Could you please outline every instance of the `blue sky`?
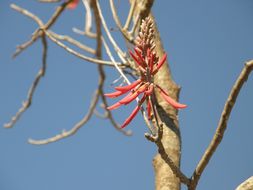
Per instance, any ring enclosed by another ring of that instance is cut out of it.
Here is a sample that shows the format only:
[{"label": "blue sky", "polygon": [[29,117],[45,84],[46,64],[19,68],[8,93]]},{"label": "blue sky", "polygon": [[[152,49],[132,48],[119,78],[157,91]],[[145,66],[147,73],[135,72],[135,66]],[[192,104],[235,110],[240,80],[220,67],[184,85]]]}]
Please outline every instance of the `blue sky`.
[{"label": "blue sky", "polygon": [[[49,42],[48,66],[46,75],[42,80],[35,94],[32,106],[23,116],[13,129],[0,128],[0,190],[52,190],[87,189],[91,190],[104,189],[119,189],[123,190],[136,189],[154,189],[152,158],[156,152],[156,147],[145,139],[143,135],[147,130],[140,115],[126,128],[133,131],[133,137],[126,137],[114,130],[108,121],[94,117],[74,136],[58,142],[44,146],[34,146],[27,143],[27,139],[31,137],[38,139],[52,136],[58,133],[63,129],[70,129],[86,112],[89,105],[89,101],[97,85],[96,65],[91,64],[68,54],[60,48]],[[186,0],[178,1],[155,1],[153,9],[158,24],[165,49],[169,56],[170,65],[175,81],[182,87],[180,101],[188,105],[187,109],[180,111],[179,115],[182,138],[182,169],[189,177],[204,152],[214,133],[225,102],[231,88],[246,61],[253,58],[253,27],[252,23],[253,15],[253,2],[249,0],[215,0],[211,1],[203,0],[190,1]],[[33,0],[22,1],[16,0],[11,1],[6,0],[0,2],[1,43],[0,48],[0,125],[6,123],[20,106],[22,101],[26,99],[27,92],[41,64],[41,45],[39,41],[14,60],[10,58],[17,45],[28,40],[37,26],[34,22],[8,8],[10,3],[15,3],[37,14],[46,21],[54,11],[55,5],[42,5]],[[253,104],[253,77],[250,76],[239,96],[232,113],[224,139],[202,176],[198,188],[202,190],[223,189],[233,189],[244,180],[253,175],[253,157],[252,140],[253,126],[251,117]],[[82,4],[74,11],[66,11],[53,29],[59,33],[70,35],[86,44],[94,45],[93,41],[80,37],[72,32],[71,27],[83,28],[84,14]],[[112,90],[110,83],[118,77],[118,73],[113,69],[106,68],[108,91]],[[114,112],[119,122],[124,121],[132,108]],[[121,18],[125,18],[127,11],[124,1],[117,1],[119,5]],[[109,2],[101,1],[105,17],[110,19]],[[126,50],[118,31],[114,29],[113,34]],[[117,27],[114,22],[109,20],[108,25],[113,28]]]}]

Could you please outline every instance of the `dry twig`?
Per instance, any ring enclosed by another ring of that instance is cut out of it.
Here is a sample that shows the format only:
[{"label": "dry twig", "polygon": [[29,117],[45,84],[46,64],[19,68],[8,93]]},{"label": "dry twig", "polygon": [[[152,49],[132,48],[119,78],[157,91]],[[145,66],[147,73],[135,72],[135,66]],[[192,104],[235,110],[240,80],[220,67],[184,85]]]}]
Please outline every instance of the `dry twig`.
[{"label": "dry twig", "polygon": [[[96,106],[99,99],[99,92],[100,91],[96,90],[93,96],[93,98],[91,102],[90,106],[87,113],[83,118],[83,119],[78,122],[73,128],[67,131],[63,130],[62,133],[58,134],[53,137],[45,139],[39,140],[30,139],[27,141],[31,144],[38,145],[50,144],[49,143],[55,142],[73,135],[83,126],[87,123],[93,114],[93,112]],[[102,85],[102,81],[100,77],[99,85]]]},{"label": "dry twig", "polygon": [[44,34],[41,38],[42,40],[43,49],[42,62],[42,66],[38,72],[36,77],[33,82],[29,90],[27,100],[24,102],[23,102],[22,106],[18,111],[12,118],[10,122],[4,125],[5,128],[9,128],[13,127],[18,120],[19,120],[22,115],[30,106],[32,104],[33,96],[36,90],[41,78],[45,75],[46,69],[47,48],[47,42],[45,37]]},{"label": "dry twig", "polygon": [[202,173],[219,145],[222,140],[225,131],[227,127],[228,119],[229,121],[230,114],[236,101],[238,95],[243,85],[247,80],[248,77],[253,69],[253,60],[251,60],[246,63],[235,83],[232,88],[229,95],[222,112],[218,126],[212,140],[201,159],[198,164],[191,178],[191,182],[189,188],[189,190],[195,190]]}]

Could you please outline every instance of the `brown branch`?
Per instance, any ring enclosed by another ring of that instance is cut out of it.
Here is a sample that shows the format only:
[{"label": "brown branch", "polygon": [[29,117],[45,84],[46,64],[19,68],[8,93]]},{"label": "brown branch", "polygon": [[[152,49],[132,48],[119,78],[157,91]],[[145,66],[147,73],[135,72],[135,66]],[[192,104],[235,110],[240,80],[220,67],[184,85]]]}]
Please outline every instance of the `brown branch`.
[{"label": "brown branch", "polygon": [[[107,61],[99,59],[92,58],[79,53],[76,51],[67,46],[58,40],[52,35],[48,32],[46,30],[45,33],[50,40],[68,52],[74,55],[79,58],[83,59],[83,60],[97,64],[100,64],[110,66],[115,66],[115,64],[109,61]],[[114,62],[119,66],[117,67],[121,67],[123,65],[117,62]]]},{"label": "brown branch", "polygon": [[[113,16],[114,19],[117,26],[121,32],[122,34],[125,38],[127,40],[131,43],[135,42],[134,41],[134,37],[128,33],[128,31],[124,28],[123,28],[117,13],[116,10],[114,3],[114,1],[112,0],[110,0],[110,5]],[[130,20],[129,17],[128,20]],[[131,15],[130,13],[129,16]]]},{"label": "brown branch", "polygon": [[180,169],[173,161],[166,152],[163,144],[161,140],[162,140],[163,132],[163,122],[162,124],[158,126],[158,129],[157,136],[153,136],[146,133],[145,136],[149,141],[153,142],[157,145],[158,151],[158,152],[161,156],[162,159],[167,163],[174,174],[176,176],[180,179],[180,182],[186,185],[189,185],[190,183],[190,179],[186,176],[185,175]]},{"label": "brown branch", "polygon": [[[43,145],[55,142],[73,135],[82,127],[87,123],[93,114],[93,112],[98,102],[99,96],[99,92],[100,91],[96,90],[93,96],[93,98],[90,105],[89,109],[87,113],[72,129],[67,131],[63,130],[61,134],[56,135],[53,137],[41,140],[38,140],[30,139],[27,141],[31,144],[38,145]],[[102,81],[100,78],[99,85],[100,86],[102,82]]]},{"label": "brown branch", "polygon": [[38,0],[38,2],[45,3],[56,3],[62,1],[60,0]]},{"label": "brown branch", "polygon": [[195,190],[202,173],[209,162],[209,161],[213,155],[223,138],[225,130],[226,130],[228,121],[232,110],[238,96],[243,85],[247,80],[248,77],[253,69],[253,60],[251,60],[246,63],[235,83],[232,88],[229,95],[222,112],[218,126],[212,140],[201,159],[198,164],[191,178],[191,183],[189,187],[189,190]]},{"label": "brown branch", "polygon": [[95,54],[95,50],[94,49],[89,47],[74,39],[69,36],[65,35],[61,35],[54,33],[56,32],[50,31],[49,32],[52,36],[58,40],[66,41],[67,42],[81,49],[82,50],[87,52],[91,54]]},{"label": "brown branch", "polygon": [[[68,0],[60,5],[56,10],[52,16],[44,26],[43,22],[36,16],[28,11],[14,4],[11,4],[11,8],[12,8],[17,11],[24,15],[29,17],[36,21],[39,25],[40,27],[43,26],[45,30],[49,29],[56,21],[58,17],[59,17],[66,7],[72,0]],[[32,38],[26,42],[18,46],[14,54],[13,55],[14,58],[20,54],[24,50],[33,44],[37,39],[43,35],[42,31],[40,29],[36,29],[32,36]]]},{"label": "brown branch", "polygon": [[[92,0],[91,3],[91,5],[93,9],[95,18],[96,28],[96,39],[97,43],[96,54],[97,58],[100,59],[102,58],[102,42],[104,41],[102,37],[101,24],[100,16],[99,15],[99,11],[97,5],[96,0]],[[116,129],[121,132],[125,135],[129,135],[128,136],[132,134],[131,131],[126,131],[122,129],[118,126],[113,118],[111,112],[105,108],[109,107],[108,106],[105,96],[104,95],[103,84],[99,86],[98,90],[105,107],[104,107],[107,113],[108,117],[112,124],[115,128]],[[103,66],[99,64],[98,69],[99,75],[103,80],[103,83],[106,77]]]},{"label": "brown branch", "polygon": [[132,0],[134,1],[131,3],[131,5],[128,15],[127,19],[125,23],[124,28],[126,30],[128,30],[129,27],[132,19],[133,17],[134,10],[136,6],[136,0]]},{"label": "brown branch", "polygon": [[237,187],[236,190],[252,190],[253,188],[253,176],[252,176],[246,180]]},{"label": "brown branch", "polygon": [[10,128],[14,126],[15,124],[20,118],[25,111],[31,106],[33,98],[33,96],[36,90],[41,78],[45,75],[46,69],[47,48],[47,42],[45,37],[44,35],[41,37],[42,41],[43,49],[42,62],[42,66],[38,72],[36,77],[31,86],[29,90],[27,100],[24,102],[23,102],[22,106],[14,116],[12,117],[10,122],[4,125],[5,128]]}]

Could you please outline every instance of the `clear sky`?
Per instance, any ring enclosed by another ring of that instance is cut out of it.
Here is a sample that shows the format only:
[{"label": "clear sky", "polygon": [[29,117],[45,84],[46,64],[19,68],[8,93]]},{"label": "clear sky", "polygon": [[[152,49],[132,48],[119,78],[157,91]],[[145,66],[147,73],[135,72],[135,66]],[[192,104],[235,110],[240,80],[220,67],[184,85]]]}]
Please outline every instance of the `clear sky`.
[{"label": "clear sky", "polygon": [[[58,142],[44,146],[34,146],[27,143],[27,139],[31,137],[38,139],[52,136],[64,129],[70,129],[86,113],[90,99],[97,85],[96,65],[84,61],[76,58],[55,45],[49,42],[48,66],[46,75],[42,80],[35,94],[32,106],[23,116],[13,129],[5,129],[0,126],[0,190],[67,190],[74,189],[97,190],[101,189],[112,190],[127,190],[131,189],[150,190],[154,189],[154,177],[152,165],[152,158],[156,152],[156,147],[145,139],[143,135],[147,130],[140,115],[126,128],[133,131],[133,137],[125,137],[114,129],[108,121],[94,117],[74,136]],[[180,111],[180,125],[182,137],[182,170],[190,176],[214,134],[223,107],[232,86],[246,61],[253,58],[253,0],[190,0],[174,0],[162,1],[155,1],[153,9],[163,40],[175,81],[182,87],[180,101],[188,105],[187,109]],[[28,40],[37,26],[34,22],[10,9],[9,4],[15,3],[37,14],[45,21],[50,17],[54,10],[56,5],[39,4],[34,0],[21,1],[17,0],[1,0],[0,5],[0,21],[1,27],[0,34],[0,125],[7,123],[26,98],[27,92],[41,64],[41,45],[39,41],[14,60],[10,58],[17,45]],[[231,116],[225,136],[220,146],[202,176],[198,189],[203,190],[226,190],[233,189],[247,178],[253,175],[253,151],[252,144],[253,124],[252,120],[253,94],[253,76],[250,76],[239,96]],[[75,11],[66,11],[53,29],[61,34],[67,34],[88,44],[95,45],[92,41],[83,38],[72,32],[71,27],[82,28],[84,23],[84,15],[82,3]],[[112,90],[110,83],[120,75],[112,69],[107,69],[107,86],[108,92]],[[129,115],[130,109],[121,109],[114,112],[120,123]],[[119,4],[121,18],[125,18],[127,9],[124,1],[115,0]],[[101,1],[106,18],[111,18],[108,1]],[[118,39],[119,33],[116,29],[111,33]],[[116,28],[115,22],[109,21],[109,27]]]}]

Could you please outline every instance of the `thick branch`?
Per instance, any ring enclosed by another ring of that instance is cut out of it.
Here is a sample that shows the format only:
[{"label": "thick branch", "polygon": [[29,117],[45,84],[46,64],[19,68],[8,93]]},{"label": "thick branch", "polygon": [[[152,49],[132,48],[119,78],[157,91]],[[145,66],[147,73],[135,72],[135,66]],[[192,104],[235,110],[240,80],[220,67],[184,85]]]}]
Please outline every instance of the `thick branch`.
[{"label": "thick branch", "polygon": [[252,190],[253,188],[253,176],[251,177],[246,180],[235,189],[237,190]]}]

